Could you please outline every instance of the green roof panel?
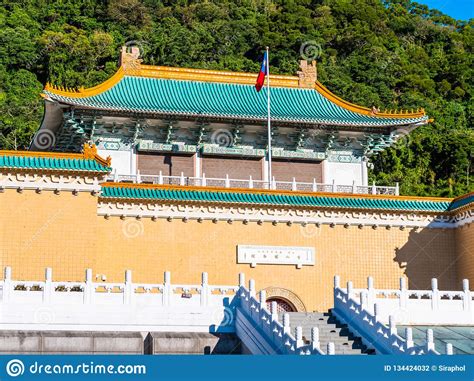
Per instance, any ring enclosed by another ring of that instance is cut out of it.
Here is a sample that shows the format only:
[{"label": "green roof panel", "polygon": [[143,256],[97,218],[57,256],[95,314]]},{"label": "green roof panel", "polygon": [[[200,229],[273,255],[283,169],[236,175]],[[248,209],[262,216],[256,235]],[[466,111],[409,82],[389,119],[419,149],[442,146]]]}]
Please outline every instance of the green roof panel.
[{"label": "green roof panel", "polygon": [[0,152],[0,168],[7,168],[30,169],[41,169],[65,171],[75,171],[98,172],[109,172],[111,168],[102,165],[92,159],[79,159],[46,157],[24,156],[17,156],[5,154],[3,156]]},{"label": "green roof panel", "polygon": [[[50,98],[68,104],[105,110],[152,113],[201,117],[212,117],[266,121],[266,92],[256,92],[254,86],[241,84],[233,84],[180,80],[150,78],[131,76],[124,76],[118,83],[101,93],[87,97],[71,97],[60,95],[50,91],[44,91]],[[412,124],[427,121],[427,115],[413,118],[381,117],[366,115],[349,110],[334,103],[314,89],[276,87],[271,89],[272,109],[272,120],[277,122],[310,123],[333,125],[380,127]]]},{"label": "green roof panel", "polygon": [[170,189],[162,189],[144,190],[140,188],[128,187],[122,187],[119,185],[111,185],[107,184],[102,187],[102,193],[101,197],[106,198],[141,199],[168,200],[191,201],[205,201],[229,203],[260,204],[285,205],[292,206],[308,206],[342,208],[369,209],[439,212],[445,212],[450,210],[451,201],[400,200],[395,198],[391,199],[377,199],[362,197],[346,197],[339,195],[334,197],[317,195],[309,196],[282,194],[237,192],[216,191],[209,191]]}]

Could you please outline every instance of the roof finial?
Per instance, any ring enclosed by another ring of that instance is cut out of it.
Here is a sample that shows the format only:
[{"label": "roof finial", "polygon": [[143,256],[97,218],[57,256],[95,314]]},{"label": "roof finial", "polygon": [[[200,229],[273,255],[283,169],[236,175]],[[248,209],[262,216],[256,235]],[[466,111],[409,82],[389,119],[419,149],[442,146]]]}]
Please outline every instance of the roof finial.
[{"label": "roof finial", "polygon": [[308,88],[314,88],[316,84],[317,78],[317,73],[316,62],[314,59],[309,65],[306,59],[300,61],[300,69],[297,73],[299,77],[299,87]]},{"label": "roof finial", "polygon": [[139,45],[136,41],[129,41],[122,47],[121,51],[120,64],[125,70],[130,69],[135,70],[140,69],[141,64],[142,60],[139,58],[140,54],[140,50]]}]

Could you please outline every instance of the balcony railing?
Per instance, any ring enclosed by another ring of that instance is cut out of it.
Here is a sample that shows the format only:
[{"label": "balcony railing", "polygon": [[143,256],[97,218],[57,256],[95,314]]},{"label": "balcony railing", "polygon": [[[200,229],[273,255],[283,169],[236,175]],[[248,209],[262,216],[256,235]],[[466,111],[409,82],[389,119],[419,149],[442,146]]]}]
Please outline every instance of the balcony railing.
[{"label": "balcony railing", "polygon": [[259,180],[254,180],[250,175],[248,179],[231,179],[228,175],[224,178],[207,178],[204,173],[202,177],[186,177],[182,172],[180,176],[164,176],[160,170],[160,175],[143,175],[139,173],[132,175],[122,175],[115,172],[109,175],[107,179],[109,181],[128,183],[156,184],[161,185],[191,186],[212,187],[254,189],[264,189],[311,192],[347,193],[356,194],[393,195],[399,195],[399,186],[397,182],[395,186],[377,186],[375,183],[369,186],[363,186],[354,184],[346,185],[333,183],[317,183],[315,179],[311,182],[298,182],[294,177],[292,181],[281,181],[274,179],[270,182]]}]

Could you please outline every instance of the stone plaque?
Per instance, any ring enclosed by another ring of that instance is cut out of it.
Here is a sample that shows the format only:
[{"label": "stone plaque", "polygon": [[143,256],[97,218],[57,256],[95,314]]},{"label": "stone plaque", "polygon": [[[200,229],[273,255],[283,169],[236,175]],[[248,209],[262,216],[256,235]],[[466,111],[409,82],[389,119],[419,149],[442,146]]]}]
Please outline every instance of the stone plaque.
[{"label": "stone plaque", "polygon": [[315,251],[313,247],[275,246],[243,245],[237,245],[237,263],[247,263],[254,267],[259,264],[297,265],[295,266],[300,269],[303,265],[313,266],[315,263]]}]

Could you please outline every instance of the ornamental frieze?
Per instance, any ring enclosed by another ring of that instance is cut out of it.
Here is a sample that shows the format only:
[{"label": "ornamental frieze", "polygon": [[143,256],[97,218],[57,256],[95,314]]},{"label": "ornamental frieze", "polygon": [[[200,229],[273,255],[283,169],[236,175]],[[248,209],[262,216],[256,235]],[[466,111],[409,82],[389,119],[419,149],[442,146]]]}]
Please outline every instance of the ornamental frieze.
[{"label": "ornamental frieze", "polygon": [[284,224],[292,225],[292,223],[304,225],[311,224],[342,225],[346,227],[353,226],[378,226],[408,228],[454,228],[474,221],[474,213],[471,209],[455,216],[439,215],[424,213],[415,214],[399,212],[389,213],[374,211],[363,212],[338,210],[321,210],[262,207],[244,207],[204,205],[160,204],[148,204],[118,203],[102,201],[98,204],[98,215],[108,217],[135,217],[191,220],[233,221]]},{"label": "ornamental frieze", "polygon": [[174,143],[156,143],[151,141],[141,140],[138,143],[137,149],[140,151],[163,152],[173,152],[194,153],[197,151],[197,147],[195,145],[191,145]]},{"label": "ornamental frieze", "polygon": [[89,192],[95,194],[100,192],[100,180],[103,180],[105,175],[98,177],[93,177],[81,174],[82,175],[66,175],[44,174],[40,175],[28,173],[18,173],[8,173],[4,174],[0,173],[0,190],[7,189],[17,189],[18,191],[27,190],[34,190],[38,193],[44,191],[53,191],[58,192],[62,191],[81,192]]},{"label": "ornamental frieze", "polygon": [[265,149],[254,148],[234,147],[228,147],[208,144],[204,144],[202,148],[202,153],[210,155],[234,155],[260,157],[265,157]]}]

